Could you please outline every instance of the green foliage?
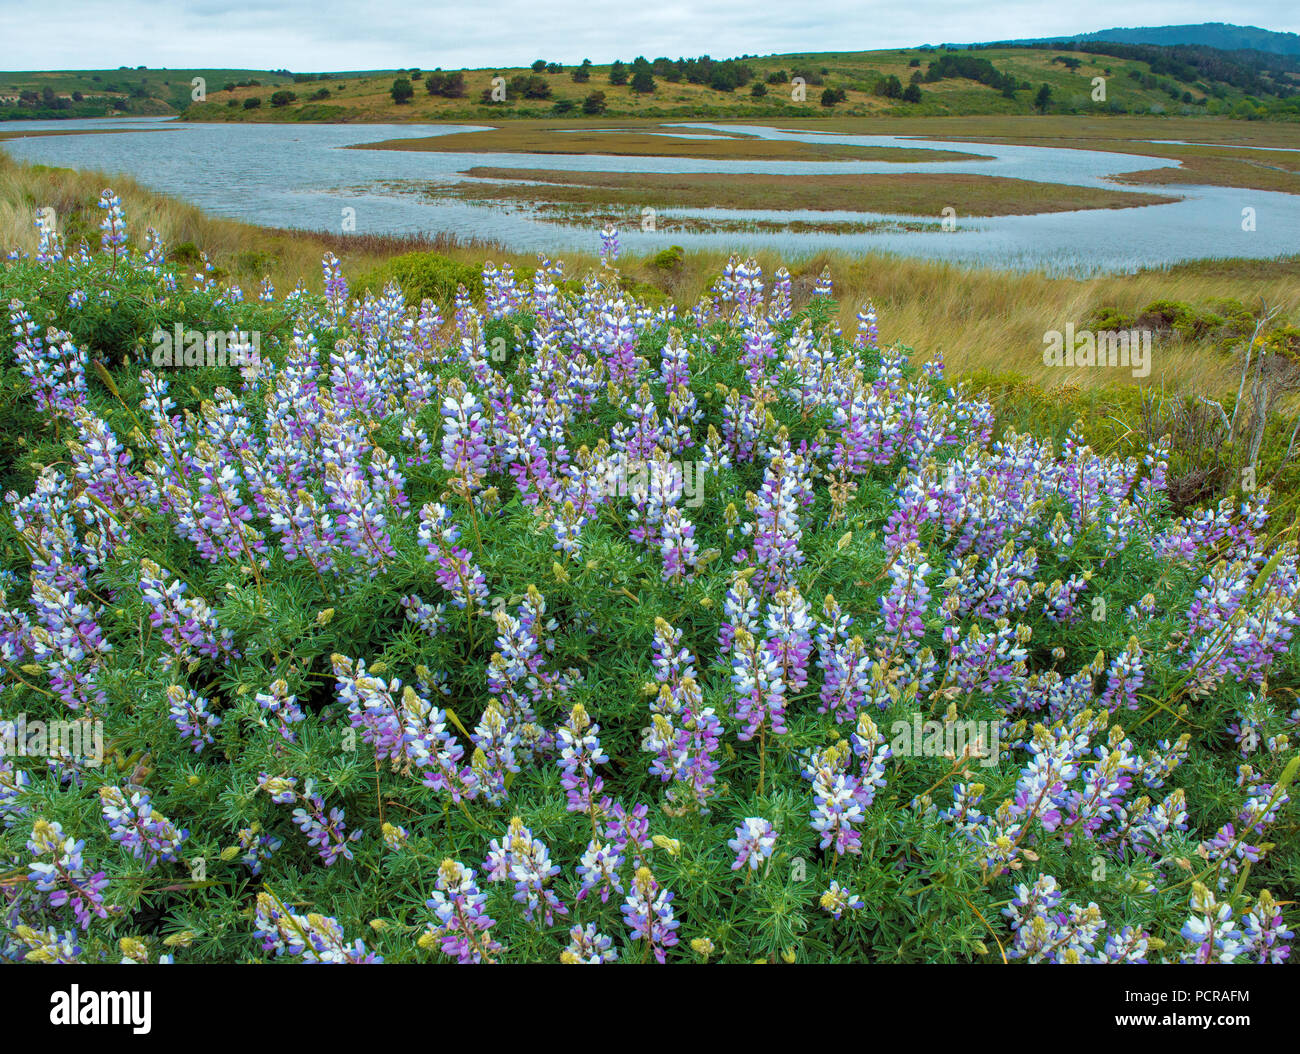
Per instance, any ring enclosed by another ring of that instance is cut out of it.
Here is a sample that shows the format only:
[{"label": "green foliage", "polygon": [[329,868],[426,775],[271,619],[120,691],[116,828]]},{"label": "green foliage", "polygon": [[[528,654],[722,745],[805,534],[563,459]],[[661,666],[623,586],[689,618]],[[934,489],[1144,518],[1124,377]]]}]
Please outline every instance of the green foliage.
[{"label": "green foliage", "polygon": [[481,273],[475,268],[434,252],[413,252],[393,258],[375,271],[361,277],[356,281],[357,288],[379,292],[389,281],[396,281],[410,302],[418,303],[427,297],[440,305],[449,304],[454,298],[458,287],[462,285],[481,296]]},{"label": "green foliage", "polygon": [[680,246],[674,245],[656,253],[651,262],[656,269],[666,272],[680,270],[686,251]]},{"label": "green foliage", "polygon": [[399,105],[409,103],[414,95],[414,89],[410,78],[401,77],[394,80],[390,91],[394,104]]},{"label": "green foliage", "polygon": [[431,72],[425,75],[425,83],[428,94],[448,98],[460,98],[465,96],[468,91],[465,74],[459,71],[453,73]]}]

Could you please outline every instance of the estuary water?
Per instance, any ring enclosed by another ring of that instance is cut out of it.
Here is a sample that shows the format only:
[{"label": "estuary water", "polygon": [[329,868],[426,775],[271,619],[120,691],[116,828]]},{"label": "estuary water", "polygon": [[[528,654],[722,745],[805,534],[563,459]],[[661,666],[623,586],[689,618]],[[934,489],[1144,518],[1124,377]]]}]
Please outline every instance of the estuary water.
[{"label": "estuary water", "polygon": [[[598,232],[546,221],[525,209],[429,198],[430,186],[461,181],[465,170],[476,166],[599,171],[775,173],[789,175],[947,172],[999,176],[1069,185],[1116,188],[1108,176],[1178,164],[1162,157],[1051,147],[937,141],[907,137],[792,131],[773,126],[724,127],[771,139],[965,151],[981,159],[925,162],[711,160],[667,157],[494,153],[455,153],[346,149],[389,139],[426,137],[483,128],[478,125],[187,124],[168,117],[48,122],[0,122],[0,132],[65,132],[0,141],[0,148],[16,159],[56,166],[127,173],[150,188],[188,200],[214,214],[272,227],[340,231],[348,220],[359,233],[447,233],[550,254],[599,248]],[[955,230],[938,229],[940,216],[902,216],[875,210],[865,188],[860,212],[754,212],[726,208],[681,210],[647,196],[646,204],[662,216],[736,219],[924,223],[924,230],[886,229],[860,233],[773,231],[622,231],[621,244],[632,252],[654,251],[672,245],[748,250],[768,247],[790,260],[825,249],[859,252],[874,250],[974,265],[1085,275],[1212,257],[1270,257],[1300,251],[1300,196],[1272,192],[1177,184],[1121,186],[1137,194],[1181,197],[1176,203],[995,218],[966,217],[955,200]],[[686,122],[677,125],[682,136],[707,137],[725,126]]]}]

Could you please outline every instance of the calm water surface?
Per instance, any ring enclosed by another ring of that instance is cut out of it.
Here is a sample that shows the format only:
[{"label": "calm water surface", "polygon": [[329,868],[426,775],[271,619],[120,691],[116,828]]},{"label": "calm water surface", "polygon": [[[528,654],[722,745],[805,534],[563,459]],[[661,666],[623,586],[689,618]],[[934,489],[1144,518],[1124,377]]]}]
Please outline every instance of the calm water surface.
[{"label": "calm water surface", "polygon": [[[1116,187],[1107,177],[1136,170],[1177,166],[1169,159],[1086,150],[797,131],[754,125],[745,130],[764,139],[959,150],[986,156],[986,160],[893,163],[878,161],[805,162],[571,155],[411,152],[344,148],[389,139],[423,137],[478,129],[478,125],[372,125],[186,124],[165,117],[104,120],[0,123],[0,131],[74,130],[78,133],[3,141],[0,148],[24,161],[129,174],[148,187],[186,199],[215,214],[269,226],[339,231],[345,209],[354,209],[358,233],[442,232],[499,242],[515,250],[553,253],[598,247],[597,233],[540,220],[525,210],[428,199],[429,184],[457,181],[472,166],[633,172],[894,173],[972,173],[1087,187]],[[1268,257],[1300,251],[1300,196],[1229,188],[1173,185],[1123,187],[1139,194],[1182,196],[1178,203],[988,219],[964,217],[956,200],[957,229],[858,233],[623,231],[622,244],[631,251],[654,251],[668,245],[775,250],[790,259],[829,248],[851,251],[878,250],[969,264],[1076,274],[1120,271],[1207,257]],[[716,210],[674,210],[669,202],[646,199],[661,215],[773,220],[917,220],[874,210],[869,192],[864,192],[860,212],[751,212],[729,209],[723,200]],[[737,127],[684,122],[678,135],[704,138]],[[1243,230],[1243,209],[1254,209],[1254,231]]]}]

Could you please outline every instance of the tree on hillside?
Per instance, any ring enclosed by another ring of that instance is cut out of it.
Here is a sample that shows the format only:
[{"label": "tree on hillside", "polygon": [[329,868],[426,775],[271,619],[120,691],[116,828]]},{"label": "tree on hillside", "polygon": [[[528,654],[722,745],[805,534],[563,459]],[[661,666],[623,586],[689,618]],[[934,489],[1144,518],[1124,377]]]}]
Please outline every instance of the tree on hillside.
[{"label": "tree on hillside", "polygon": [[298,99],[295,92],[288,90],[278,90],[271,95],[270,100],[272,106],[278,108],[286,106]]},{"label": "tree on hillside", "polygon": [[903,101],[910,103],[918,103],[922,101],[922,91],[917,83],[911,83],[903,92],[901,97]]},{"label": "tree on hillside", "polygon": [[732,65],[719,63],[711,70],[708,80],[709,87],[715,91],[726,92],[733,92],[739,85],[739,77],[736,70]]},{"label": "tree on hillside", "polygon": [[585,97],[582,106],[584,114],[593,115],[598,115],[604,113],[606,106],[606,101],[605,94],[600,91],[594,91]]},{"label": "tree on hillside", "polygon": [[576,83],[586,83],[590,78],[590,69],[592,64],[589,59],[584,59],[579,67],[575,68],[571,74],[572,80]]},{"label": "tree on hillside", "polygon": [[445,73],[435,71],[427,74],[425,78],[426,89],[430,95],[435,95],[450,98],[460,98],[466,96],[467,90],[465,75],[461,72]]},{"label": "tree on hillside", "polygon": [[395,104],[400,105],[409,103],[413,97],[414,93],[412,82],[408,78],[402,77],[394,80],[390,92]]},{"label": "tree on hillside", "polygon": [[900,79],[895,75],[891,74],[878,80],[874,87],[874,94],[893,99],[901,98],[903,89]]},{"label": "tree on hillside", "polygon": [[653,76],[649,69],[638,69],[633,75],[631,81],[631,87],[634,92],[641,94],[653,93],[655,90],[655,84]]},{"label": "tree on hillside", "polygon": [[1042,83],[1034,99],[1034,104],[1040,113],[1045,113],[1051,100],[1052,90],[1050,86],[1046,83]]},{"label": "tree on hillside", "polygon": [[544,59],[538,59],[532,63],[531,68],[535,73],[541,73],[545,71],[547,66],[547,61]]},{"label": "tree on hillside", "polygon": [[530,99],[544,99],[551,97],[551,88],[544,77],[535,75],[530,76],[516,75],[509,80],[509,92],[512,97]]},{"label": "tree on hillside", "polygon": [[616,61],[610,66],[609,77],[609,83],[612,85],[623,85],[627,83],[628,76],[625,64],[621,61]]}]

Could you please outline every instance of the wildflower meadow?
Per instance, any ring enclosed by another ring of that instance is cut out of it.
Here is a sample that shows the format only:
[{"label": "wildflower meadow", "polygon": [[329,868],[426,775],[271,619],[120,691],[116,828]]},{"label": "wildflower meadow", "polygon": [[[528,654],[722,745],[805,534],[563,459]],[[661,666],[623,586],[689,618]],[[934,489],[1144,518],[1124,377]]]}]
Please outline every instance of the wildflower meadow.
[{"label": "wildflower meadow", "polygon": [[618,231],[601,232],[601,268],[580,275],[545,257],[529,273],[491,264],[445,303],[408,303],[398,286],[353,289],[327,255],[324,293],[233,286],[208,265],[173,267],[158,234],[132,230],[115,194],[103,191],[100,245],[67,246],[37,210],[40,248],[1,263],[0,406],[0,960],[35,963],[1281,963],[1294,942],[1300,669],[1294,637],[1300,576],[1293,525],[1270,522],[1267,488],[1177,514],[1165,491],[1168,442],[1128,459],[999,427],[992,404],[888,339],[889,319],[862,303],[855,330],[840,331],[833,274],[805,289],[736,256],[693,308],[640,297],[620,277]]}]

